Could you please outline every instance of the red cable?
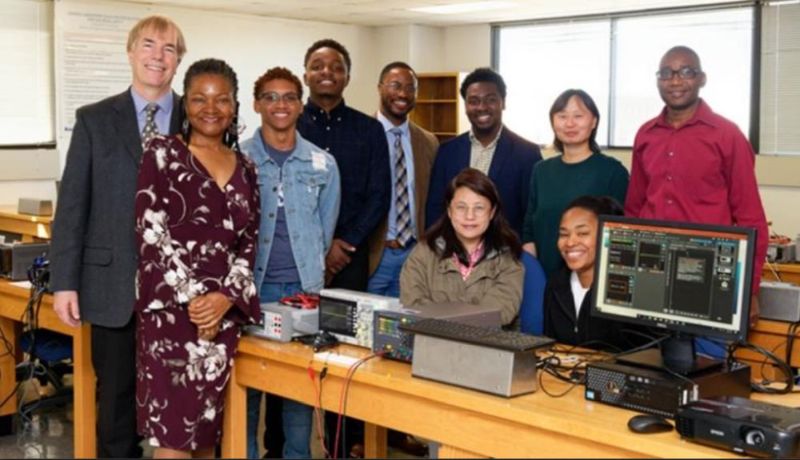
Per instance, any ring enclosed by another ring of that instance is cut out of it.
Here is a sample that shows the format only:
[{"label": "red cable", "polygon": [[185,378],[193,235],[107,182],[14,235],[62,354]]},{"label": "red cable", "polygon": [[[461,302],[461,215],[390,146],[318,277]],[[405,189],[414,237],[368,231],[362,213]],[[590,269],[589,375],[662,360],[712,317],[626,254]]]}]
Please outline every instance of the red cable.
[{"label": "red cable", "polygon": [[312,383],[316,398],[313,406],[316,420],[318,425],[317,430],[318,439],[325,456],[325,458],[331,458],[330,454],[327,449],[324,440],[322,433],[323,427],[321,413],[321,380],[320,383],[320,388],[317,387],[315,379],[315,373],[312,367],[310,365],[307,369],[309,377]]}]

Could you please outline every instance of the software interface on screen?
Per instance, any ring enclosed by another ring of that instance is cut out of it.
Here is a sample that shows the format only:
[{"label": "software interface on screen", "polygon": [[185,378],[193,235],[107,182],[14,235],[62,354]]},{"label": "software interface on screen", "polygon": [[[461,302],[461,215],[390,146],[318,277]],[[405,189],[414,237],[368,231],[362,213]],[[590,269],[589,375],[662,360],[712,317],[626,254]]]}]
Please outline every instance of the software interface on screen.
[{"label": "software interface on screen", "polygon": [[605,221],[602,226],[599,253],[598,291],[596,309],[604,314],[652,323],[669,328],[673,325],[688,325],[708,329],[726,334],[736,334],[740,327],[744,296],[747,249],[747,234],[679,228],[654,225],[642,225],[626,222]]}]

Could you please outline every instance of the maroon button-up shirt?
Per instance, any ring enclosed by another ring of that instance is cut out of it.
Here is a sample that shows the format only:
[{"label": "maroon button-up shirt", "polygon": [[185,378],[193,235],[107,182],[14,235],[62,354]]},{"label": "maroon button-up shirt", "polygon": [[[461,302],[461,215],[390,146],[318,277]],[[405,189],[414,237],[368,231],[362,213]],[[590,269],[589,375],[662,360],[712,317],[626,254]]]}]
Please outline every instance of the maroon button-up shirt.
[{"label": "maroon button-up shirt", "polygon": [[666,107],[660,115],[642,125],[636,136],[633,149],[631,177],[625,203],[625,215],[644,218],[748,227],[757,229],[752,292],[757,294],[768,243],[768,229],[754,170],[755,155],[749,142],[734,123],[714,113],[702,98],[694,116],[679,128],[672,127],[666,120]]}]

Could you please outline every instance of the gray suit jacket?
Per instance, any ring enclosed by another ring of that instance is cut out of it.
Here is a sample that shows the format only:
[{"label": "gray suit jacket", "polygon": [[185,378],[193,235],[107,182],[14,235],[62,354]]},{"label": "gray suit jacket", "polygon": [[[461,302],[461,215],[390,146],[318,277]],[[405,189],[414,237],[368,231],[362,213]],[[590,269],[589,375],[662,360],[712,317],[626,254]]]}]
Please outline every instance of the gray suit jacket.
[{"label": "gray suit jacket", "polygon": [[[409,128],[414,166],[417,235],[422,236],[426,228],[425,215],[425,205],[427,198],[431,170],[439,144],[438,140],[435,135],[413,123],[409,121]],[[385,238],[388,226],[388,216],[381,223],[371,235],[369,241],[369,271],[370,275],[377,269],[383,253]]]},{"label": "gray suit jacket", "polygon": [[[53,224],[50,254],[51,262],[51,287],[52,291],[77,290],[82,319],[96,325],[107,327],[121,327],[128,323],[132,315],[135,296],[134,280],[137,267],[138,251],[135,245],[134,208],[138,171],[142,149],[133,99],[129,89],[124,92],[78,109],[59,191],[58,205]],[[173,93],[174,101],[170,132],[174,133],[178,126],[179,98]]]}]

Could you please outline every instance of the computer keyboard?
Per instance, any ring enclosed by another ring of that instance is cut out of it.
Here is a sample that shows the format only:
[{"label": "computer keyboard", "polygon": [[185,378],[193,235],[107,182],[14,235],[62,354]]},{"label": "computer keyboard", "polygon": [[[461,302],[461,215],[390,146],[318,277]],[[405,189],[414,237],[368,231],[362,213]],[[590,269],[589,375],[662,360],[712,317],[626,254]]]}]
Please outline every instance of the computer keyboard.
[{"label": "computer keyboard", "polygon": [[486,328],[438,319],[427,318],[419,320],[410,324],[401,324],[400,329],[408,332],[430,336],[494,348],[512,351],[524,351],[552,345],[555,341],[547,337],[535,336],[517,332],[491,328]]}]

